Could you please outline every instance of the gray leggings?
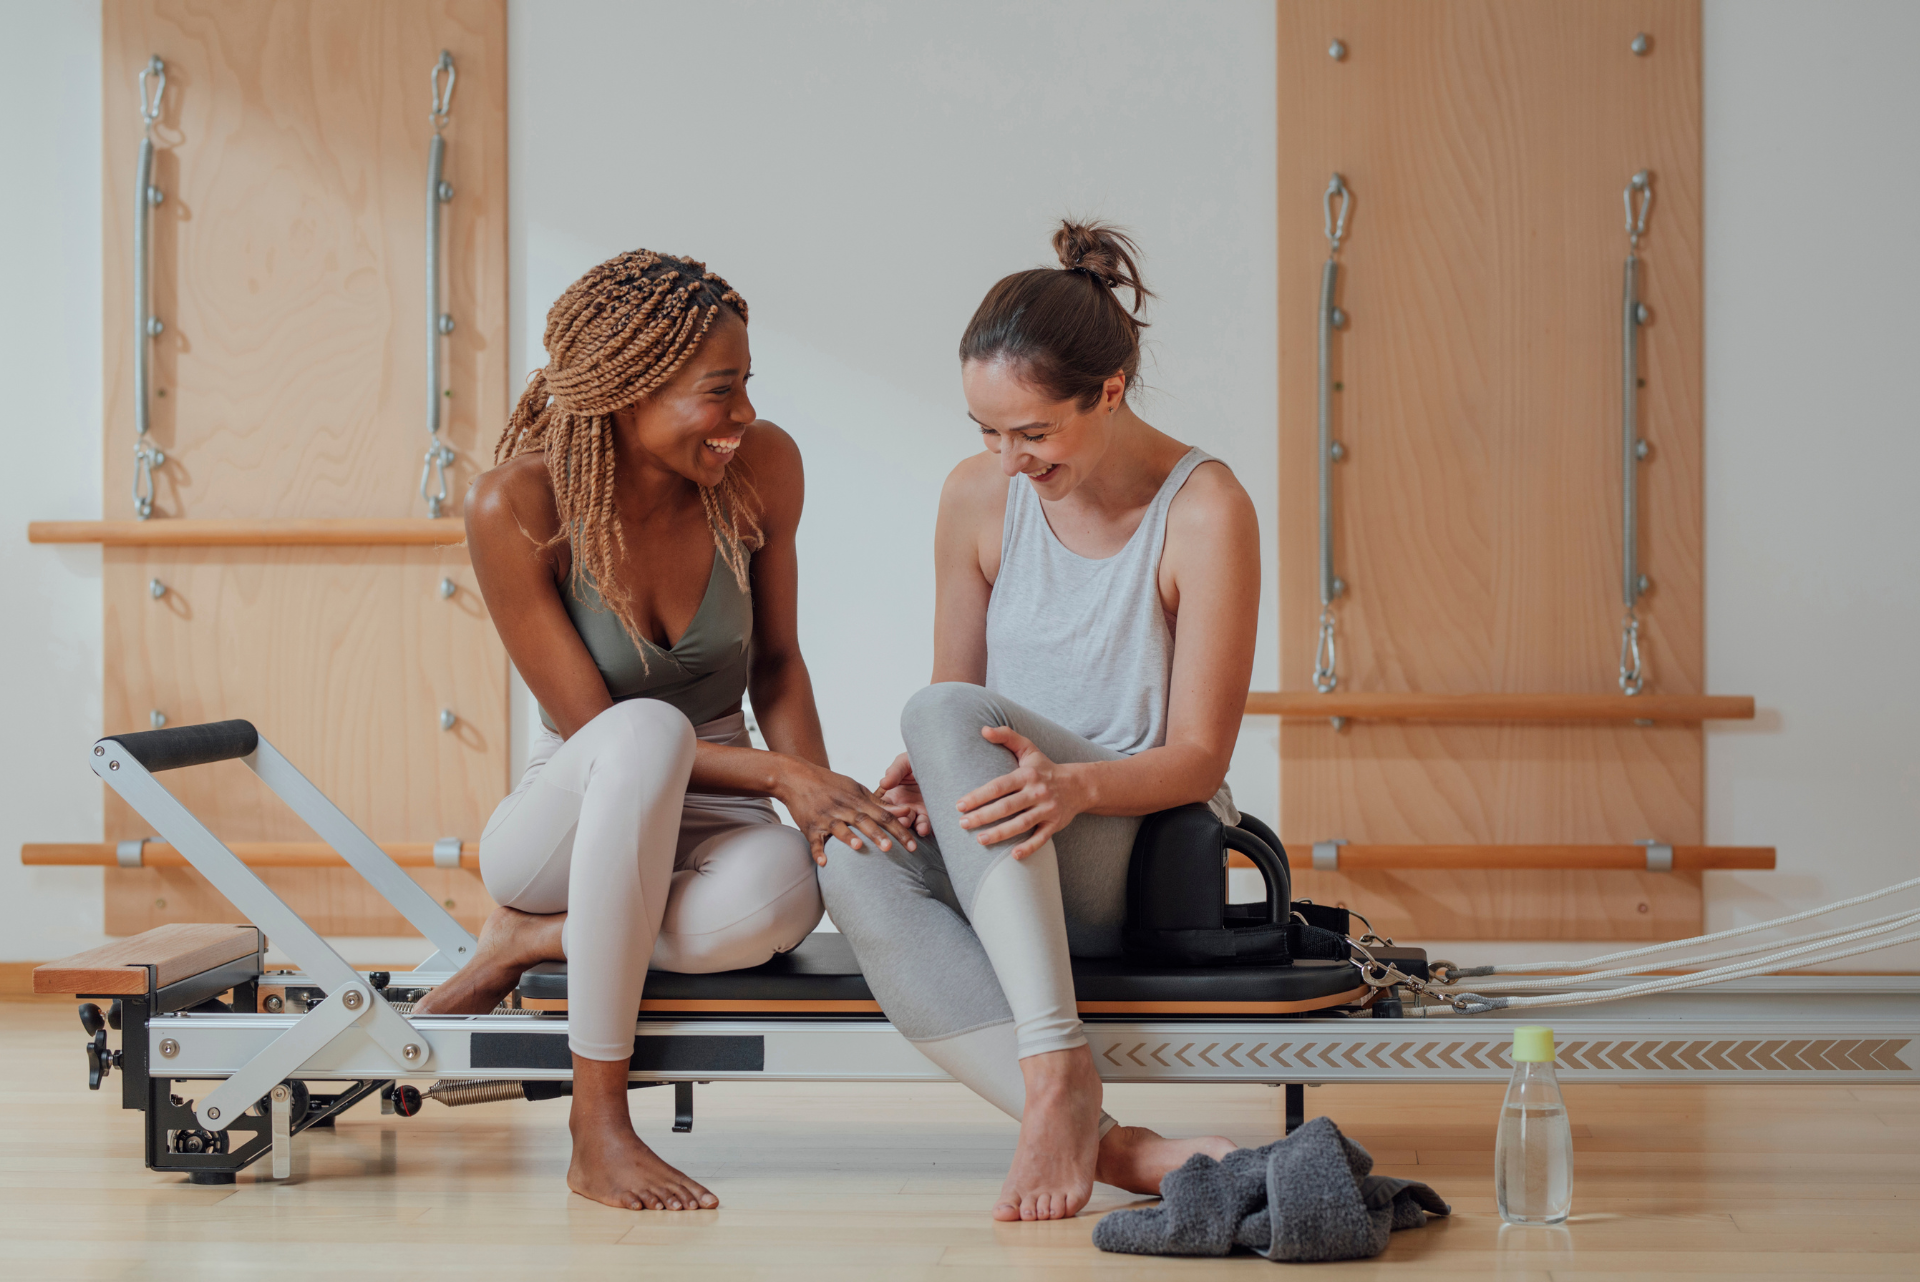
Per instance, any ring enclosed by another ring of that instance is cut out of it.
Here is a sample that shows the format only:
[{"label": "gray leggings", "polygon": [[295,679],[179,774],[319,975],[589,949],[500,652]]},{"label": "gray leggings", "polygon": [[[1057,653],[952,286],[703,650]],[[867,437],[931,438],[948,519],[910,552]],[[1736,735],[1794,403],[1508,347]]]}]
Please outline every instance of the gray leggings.
[{"label": "gray leggings", "polygon": [[1118,956],[1124,919],[1126,872],[1139,817],[1083,815],[1023,861],[1008,856],[1018,837],[987,847],[960,825],[956,803],[965,793],[1015,768],[1012,754],[980,736],[985,725],[1009,726],[1061,763],[1119,760],[1118,755],[978,685],[942,682],[917,692],[902,713],[902,734],[935,831],[914,853],[832,846],[819,880],[832,920],[850,941],[877,1000],[897,1028],[951,1075],[1017,1118],[1025,1102],[1018,1058],[1085,1045],[1074,996],[1070,956]]}]

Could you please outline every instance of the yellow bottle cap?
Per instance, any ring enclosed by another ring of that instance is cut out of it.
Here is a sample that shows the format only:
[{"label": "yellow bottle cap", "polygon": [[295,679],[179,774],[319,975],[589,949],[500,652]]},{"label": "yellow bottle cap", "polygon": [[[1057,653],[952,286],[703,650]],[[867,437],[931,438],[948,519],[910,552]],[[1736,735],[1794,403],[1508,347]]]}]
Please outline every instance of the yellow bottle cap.
[{"label": "yellow bottle cap", "polygon": [[1555,1057],[1555,1044],[1552,1028],[1543,1026],[1520,1026],[1513,1029],[1512,1059],[1516,1062],[1552,1062]]}]

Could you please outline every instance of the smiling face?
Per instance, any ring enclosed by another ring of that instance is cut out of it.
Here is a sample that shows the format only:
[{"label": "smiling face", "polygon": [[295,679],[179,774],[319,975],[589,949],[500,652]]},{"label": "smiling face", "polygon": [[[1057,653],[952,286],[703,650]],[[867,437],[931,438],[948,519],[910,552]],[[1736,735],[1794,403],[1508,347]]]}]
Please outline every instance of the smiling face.
[{"label": "smiling face", "polygon": [[748,426],[757,416],[745,390],[751,372],[747,325],[732,310],[724,308],[703,342],[671,380],[643,400],[613,412],[617,437],[652,463],[683,476],[704,487],[719,486]]},{"label": "smiling face", "polygon": [[1125,378],[1117,373],[1106,381],[1094,406],[1084,409],[1073,399],[1055,401],[1023,378],[1019,364],[1003,359],[965,361],[962,368],[963,388],[971,418],[977,423],[987,449],[999,456],[1004,474],[1024,473],[1044,500],[1063,499],[1091,473],[1106,453],[1112,416],[1125,397]]}]

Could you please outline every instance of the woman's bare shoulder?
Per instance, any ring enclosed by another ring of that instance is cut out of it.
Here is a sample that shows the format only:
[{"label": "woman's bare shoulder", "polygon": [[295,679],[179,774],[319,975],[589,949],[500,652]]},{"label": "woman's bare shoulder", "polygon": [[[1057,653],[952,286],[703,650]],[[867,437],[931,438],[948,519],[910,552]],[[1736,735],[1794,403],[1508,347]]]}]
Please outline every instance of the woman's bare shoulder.
[{"label": "woman's bare shoulder", "polygon": [[495,467],[477,477],[468,494],[465,511],[469,539],[492,543],[515,532],[529,537],[537,543],[545,543],[560,527],[551,479],[543,454],[527,452]]},{"label": "woman's bare shoulder", "polygon": [[942,510],[956,515],[990,517],[997,521],[1005,510],[1008,480],[1000,465],[998,457],[984,450],[961,461],[950,473],[943,486],[941,498]]},{"label": "woman's bare shoulder", "polygon": [[1196,467],[1173,498],[1168,510],[1168,534],[1183,540],[1235,542],[1258,531],[1257,515],[1251,498],[1229,467],[1218,459],[1209,459]]},{"label": "woman's bare shoulder", "polygon": [[742,475],[750,484],[761,505],[763,519],[777,525],[797,525],[804,498],[804,469],[800,449],[790,434],[772,422],[761,419],[748,424],[733,466],[742,468]]}]

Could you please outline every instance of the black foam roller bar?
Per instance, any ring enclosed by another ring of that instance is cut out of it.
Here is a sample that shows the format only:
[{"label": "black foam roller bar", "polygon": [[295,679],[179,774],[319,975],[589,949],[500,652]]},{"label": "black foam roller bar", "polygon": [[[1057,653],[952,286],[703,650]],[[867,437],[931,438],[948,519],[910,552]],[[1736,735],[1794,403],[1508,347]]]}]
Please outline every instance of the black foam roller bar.
[{"label": "black foam roller bar", "polygon": [[258,732],[250,722],[238,719],[225,721],[114,735],[105,738],[117,743],[151,773],[245,757],[254,751],[259,741]]}]

